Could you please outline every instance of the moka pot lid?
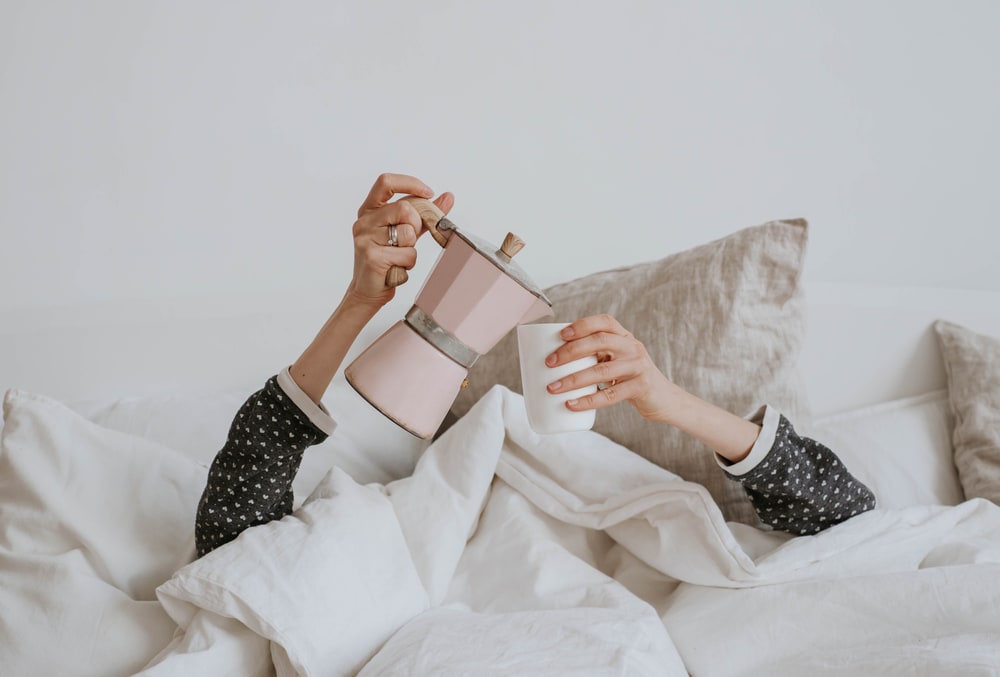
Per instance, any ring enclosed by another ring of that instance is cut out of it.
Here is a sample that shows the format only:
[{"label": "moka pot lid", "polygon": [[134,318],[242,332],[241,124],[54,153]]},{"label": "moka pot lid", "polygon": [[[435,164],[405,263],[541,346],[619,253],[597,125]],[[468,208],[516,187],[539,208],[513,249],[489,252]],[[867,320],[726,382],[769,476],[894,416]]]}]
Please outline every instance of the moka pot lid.
[{"label": "moka pot lid", "polygon": [[541,289],[520,265],[513,261],[513,256],[523,248],[524,243],[519,237],[509,232],[500,248],[487,241],[459,227],[445,217],[436,225],[439,231],[450,231],[470,245],[474,251],[485,258],[530,293],[543,301],[551,307],[552,303]]}]

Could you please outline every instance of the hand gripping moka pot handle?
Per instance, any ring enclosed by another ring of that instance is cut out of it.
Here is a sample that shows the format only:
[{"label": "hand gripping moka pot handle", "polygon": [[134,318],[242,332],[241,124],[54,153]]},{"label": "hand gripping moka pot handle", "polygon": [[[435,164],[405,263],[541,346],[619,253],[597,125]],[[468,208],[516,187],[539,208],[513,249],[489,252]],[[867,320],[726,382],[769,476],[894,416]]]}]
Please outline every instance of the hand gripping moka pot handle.
[{"label": "hand gripping moka pot handle", "polygon": [[[456,227],[433,202],[422,198],[410,196],[401,199],[410,202],[416,209],[421,218],[423,227],[427,229],[442,248],[446,246]],[[524,241],[512,233],[508,233],[503,242],[497,254],[508,263],[524,246]],[[407,271],[403,268],[398,266],[392,266],[387,273],[386,284],[390,287],[395,287],[407,281],[408,277]]]},{"label": "hand gripping moka pot handle", "polygon": [[[401,199],[408,201],[417,211],[421,218],[423,227],[427,229],[438,243],[443,247],[447,244],[450,233],[448,228],[439,228],[439,224],[445,219],[444,213],[434,204],[430,201],[422,198],[412,197],[406,197]],[[399,266],[392,266],[386,274],[386,286],[395,287],[407,281],[408,277],[407,271]]]}]

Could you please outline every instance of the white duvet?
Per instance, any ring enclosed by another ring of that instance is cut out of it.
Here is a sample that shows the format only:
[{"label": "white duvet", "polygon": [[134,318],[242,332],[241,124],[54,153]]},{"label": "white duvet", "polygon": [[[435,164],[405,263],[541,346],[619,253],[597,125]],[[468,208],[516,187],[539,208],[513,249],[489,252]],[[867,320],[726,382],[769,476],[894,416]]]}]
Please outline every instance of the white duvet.
[{"label": "white duvet", "polygon": [[386,485],[361,485],[336,467],[291,517],[246,531],[237,540],[181,568],[156,589],[156,598],[178,630],[141,673],[147,675],[438,675],[915,675],[994,675],[1000,673],[1000,507],[978,499],[955,506],[873,511],[815,536],[795,538],[725,523],[707,493],[594,433],[538,436],[527,427],[521,397],[497,387],[422,456],[413,475]]}]

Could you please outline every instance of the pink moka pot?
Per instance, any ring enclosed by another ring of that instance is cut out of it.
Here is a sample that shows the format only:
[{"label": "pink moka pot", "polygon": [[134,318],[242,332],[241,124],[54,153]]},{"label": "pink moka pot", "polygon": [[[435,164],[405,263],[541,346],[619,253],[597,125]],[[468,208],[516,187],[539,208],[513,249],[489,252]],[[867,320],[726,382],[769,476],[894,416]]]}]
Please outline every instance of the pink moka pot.
[{"label": "pink moka pot", "polygon": [[[551,302],[512,258],[525,244],[510,232],[499,249],[458,228],[429,200],[406,198],[417,208],[425,225],[444,248],[406,317],[387,330],[345,369],[346,378],[359,394],[391,420],[416,436],[427,439],[435,434],[465,382],[468,372],[479,356],[491,350],[513,327],[551,314]],[[387,284],[394,286],[406,281],[406,270],[394,267],[387,276]]]}]

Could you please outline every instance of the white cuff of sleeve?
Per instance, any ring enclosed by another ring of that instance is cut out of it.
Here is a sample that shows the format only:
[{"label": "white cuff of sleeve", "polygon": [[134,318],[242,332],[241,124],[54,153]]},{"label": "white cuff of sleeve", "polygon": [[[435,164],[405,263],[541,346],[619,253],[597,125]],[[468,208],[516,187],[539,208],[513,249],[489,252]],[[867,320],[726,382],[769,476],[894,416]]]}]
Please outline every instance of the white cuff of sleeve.
[{"label": "white cuff of sleeve", "polygon": [[762,428],[748,455],[739,462],[733,463],[716,453],[716,460],[720,467],[730,474],[736,476],[744,475],[755,467],[768,455],[774,444],[780,418],[779,411],[765,404],[751,415],[746,417],[749,421],[760,424]]},{"label": "white cuff of sleeve", "polygon": [[328,436],[332,434],[336,427],[336,423],[322,403],[315,403],[298,385],[291,376],[289,368],[285,368],[277,374],[277,382],[280,388],[313,424]]}]

